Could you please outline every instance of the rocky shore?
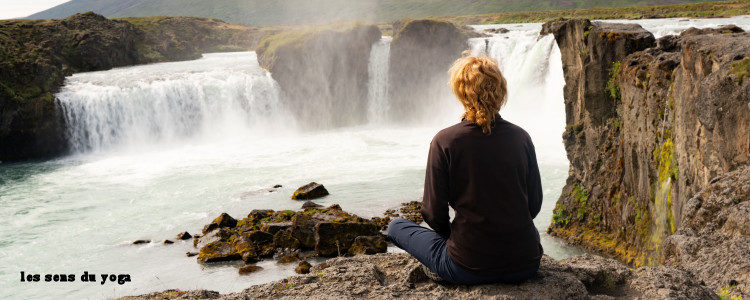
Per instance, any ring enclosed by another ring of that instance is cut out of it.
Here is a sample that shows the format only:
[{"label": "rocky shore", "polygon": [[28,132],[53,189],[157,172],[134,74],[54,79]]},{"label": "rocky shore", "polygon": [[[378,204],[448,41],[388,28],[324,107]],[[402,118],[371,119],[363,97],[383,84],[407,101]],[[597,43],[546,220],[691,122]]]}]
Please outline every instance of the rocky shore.
[{"label": "rocky shore", "polygon": [[431,299],[457,298],[461,299],[478,298],[523,299],[602,299],[625,298],[719,299],[714,293],[688,273],[673,267],[643,267],[632,271],[615,260],[592,255],[577,256],[558,261],[545,256],[538,274],[522,284],[497,284],[474,286],[453,285],[435,282],[427,278],[417,261],[407,254],[384,253],[380,254],[333,258],[314,266],[309,274],[290,277],[279,281],[253,286],[238,293],[224,294],[207,290],[191,291],[170,290],[122,299],[294,299],[298,298],[319,299],[354,299],[358,298],[379,299],[412,299],[416,298]]}]

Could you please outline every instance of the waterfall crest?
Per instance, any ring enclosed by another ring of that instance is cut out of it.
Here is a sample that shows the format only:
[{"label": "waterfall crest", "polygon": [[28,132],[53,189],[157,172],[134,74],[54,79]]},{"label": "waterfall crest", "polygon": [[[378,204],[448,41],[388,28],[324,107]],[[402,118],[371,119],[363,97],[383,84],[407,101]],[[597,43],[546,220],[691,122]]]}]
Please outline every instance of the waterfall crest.
[{"label": "waterfall crest", "polygon": [[388,96],[388,80],[390,48],[390,43],[392,39],[390,36],[383,36],[380,41],[376,42],[372,48],[368,64],[369,81],[368,84],[368,121],[371,123],[381,124],[387,121],[389,109]]}]

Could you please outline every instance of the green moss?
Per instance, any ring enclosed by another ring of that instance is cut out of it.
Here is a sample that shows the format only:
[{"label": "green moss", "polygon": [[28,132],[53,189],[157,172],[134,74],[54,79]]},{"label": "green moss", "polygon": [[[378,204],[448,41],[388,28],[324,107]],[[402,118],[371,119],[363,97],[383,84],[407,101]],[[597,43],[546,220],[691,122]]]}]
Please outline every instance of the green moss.
[{"label": "green moss", "polygon": [[659,182],[663,182],[670,177],[674,180],[678,179],[679,173],[677,159],[674,153],[674,148],[671,137],[671,132],[664,134],[665,139],[659,147],[655,149],[653,155],[654,159],[658,166],[657,172]]},{"label": "green moss", "polygon": [[579,53],[581,57],[584,57],[588,55],[588,49],[583,49],[585,50],[580,51],[580,53]]},{"label": "green moss", "polygon": [[620,90],[617,82],[619,79],[620,61],[615,61],[609,71],[609,79],[607,82],[606,89],[612,99],[619,100],[621,97]]},{"label": "green moss", "polygon": [[569,218],[566,213],[565,208],[565,207],[561,202],[557,202],[557,203],[553,211],[552,222],[555,225],[564,225]]},{"label": "green moss", "polygon": [[575,185],[571,195],[575,200],[577,204],[577,214],[576,216],[579,221],[584,219],[586,215],[587,210],[588,198],[588,194],[585,188],[579,183]]},{"label": "green moss", "polygon": [[732,72],[735,76],[738,83],[741,84],[745,76],[750,77],[750,57],[747,57],[739,61],[735,62],[732,63]]}]

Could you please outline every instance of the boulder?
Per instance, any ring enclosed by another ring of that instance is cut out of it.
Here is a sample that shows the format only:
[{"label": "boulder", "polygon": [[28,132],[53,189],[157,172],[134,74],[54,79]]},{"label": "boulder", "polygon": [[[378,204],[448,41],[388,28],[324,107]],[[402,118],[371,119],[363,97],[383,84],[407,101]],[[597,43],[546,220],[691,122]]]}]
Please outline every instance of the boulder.
[{"label": "boulder", "polygon": [[320,208],[323,206],[318,204],[317,204],[311,201],[305,201],[302,206],[301,208],[303,209],[314,208]]},{"label": "boulder", "polygon": [[136,240],[131,243],[132,245],[147,244],[151,242],[150,240],[144,239],[138,239],[140,240]]},{"label": "boulder", "polygon": [[265,223],[261,225],[261,230],[265,232],[267,232],[274,235],[280,231],[282,231],[291,228],[292,224],[292,222],[276,222],[272,223]]},{"label": "boulder", "polygon": [[163,244],[173,244],[174,242],[170,240],[167,239],[163,241]]},{"label": "boulder", "polygon": [[258,256],[254,253],[250,252],[244,252],[242,256],[242,261],[246,264],[252,264],[256,263],[260,260]]},{"label": "boulder", "polygon": [[228,242],[217,241],[208,244],[200,249],[197,260],[203,263],[207,263],[229,261],[239,260],[242,259],[242,256],[232,244]]},{"label": "boulder", "polygon": [[313,182],[310,183],[299,188],[294,192],[291,198],[297,200],[314,199],[322,197],[330,194],[323,185]]},{"label": "boulder", "polygon": [[289,249],[299,249],[301,246],[300,240],[293,236],[291,230],[287,229],[287,230],[278,231],[274,236],[274,244],[276,248]]},{"label": "boulder", "polygon": [[289,254],[285,255],[278,259],[277,263],[280,264],[286,264],[294,262],[297,262],[301,260],[298,254],[299,253],[291,253],[293,254]]},{"label": "boulder", "polygon": [[359,236],[371,236],[379,234],[379,227],[373,223],[320,223],[315,226],[315,251],[319,256],[330,257],[347,253],[355,238]]},{"label": "boulder", "polygon": [[300,261],[298,265],[295,269],[295,272],[299,274],[307,274],[309,273],[312,266],[309,262],[302,260],[304,261]]},{"label": "boulder", "polygon": [[180,232],[177,236],[177,239],[180,240],[184,240],[191,239],[192,237],[192,235],[186,231],[181,233]]},{"label": "boulder", "polygon": [[238,271],[240,275],[245,275],[262,270],[263,268],[259,266],[253,265],[247,265],[239,268],[239,271]]},{"label": "boulder", "polygon": [[385,238],[381,235],[377,235],[373,236],[357,236],[354,240],[347,253],[351,255],[361,254],[365,254],[369,255],[379,253],[385,253],[387,249],[387,244]]}]

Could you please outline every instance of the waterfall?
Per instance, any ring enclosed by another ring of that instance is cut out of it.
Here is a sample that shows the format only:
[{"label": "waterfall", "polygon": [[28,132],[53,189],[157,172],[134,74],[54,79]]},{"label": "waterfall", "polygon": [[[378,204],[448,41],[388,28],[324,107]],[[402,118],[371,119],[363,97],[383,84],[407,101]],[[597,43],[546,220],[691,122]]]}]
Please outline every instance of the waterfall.
[{"label": "waterfall", "polygon": [[[501,111],[502,117],[526,129],[530,134],[535,144],[540,160],[562,163],[568,162],[561,139],[565,126],[565,117],[563,88],[565,84],[560,51],[552,35],[540,36],[541,24],[517,24],[506,33],[497,33],[487,38],[470,38],[470,46],[474,54],[485,54],[497,60],[500,68],[508,84],[509,95],[507,105]],[[497,25],[474,26],[477,31],[500,27]]]},{"label": "waterfall", "polygon": [[286,127],[295,123],[287,118],[279,99],[279,89],[269,73],[259,67],[254,53],[232,53],[228,54],[209,54],[196,61],[158,64],[115,69],[107,71],[76,74],[68,78],[64,87],[57,95],[67,127],[68,139],[74,151],[81,152],[96,151],[119,147],[136,147],[153,144],[175,142],[196,136],[208,138],[237,135],[261,131],[283,121]]},{"label": "waterfall", "polygon": [[369,77],[368,88],[368,122],[379,124],[386,122],[389,107],[388,102],[388,77],[389,67],[390,45],[392,38],[389,36],[384,36],[378,41],[372,47],[368,64],[368,73]]}]

